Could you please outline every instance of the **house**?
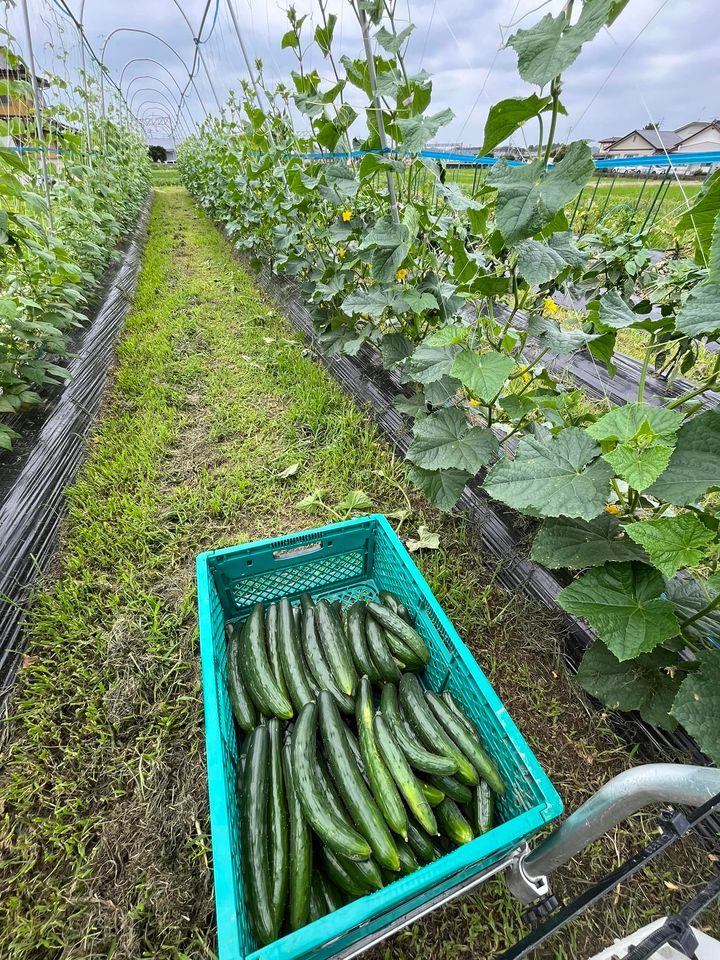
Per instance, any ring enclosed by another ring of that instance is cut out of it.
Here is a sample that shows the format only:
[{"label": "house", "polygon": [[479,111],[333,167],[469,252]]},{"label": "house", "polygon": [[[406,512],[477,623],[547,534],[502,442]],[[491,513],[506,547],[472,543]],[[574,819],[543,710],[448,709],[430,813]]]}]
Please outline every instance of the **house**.
[{"label": "house", "polygon": [[[30,89],[31,75],[19,56],[11,59],[0,49],[0,146],[9,147],[22,147],[35,140],[36,136],[34,106],[32,93]],[[63,131],[72,129],[55,119],[49,119],[44,122],[44,132],[47,136],[48,151],[47,158],[56,161],[60,159],[60,150],[58,139]],[[43,106],[43,91],[51,85],[43,77],[35,76],[42,110]],[[18,90],[21,84],[27,85]]]},{"label": "house", "polygon": [[606,138],[599,141],[600,147],[599,156],[603,158],[619,158],[639,156],[655,156],[670,153],[695,153],[720,151],[720,121],[691,121],[674,130],[637,129],[619,138]]},{"label": "house", "polygon": [[[682,153],[695,153],[720,152],[720,120],[716,120],[700,125],[683,139],[673,152]],[[691,126],[696,127],[695,122]]]}]

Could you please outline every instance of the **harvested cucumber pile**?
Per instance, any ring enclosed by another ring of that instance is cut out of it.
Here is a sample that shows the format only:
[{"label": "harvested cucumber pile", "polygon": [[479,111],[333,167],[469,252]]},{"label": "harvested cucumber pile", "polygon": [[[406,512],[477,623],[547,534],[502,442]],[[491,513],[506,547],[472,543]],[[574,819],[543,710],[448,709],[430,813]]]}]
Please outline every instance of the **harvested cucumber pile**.
[{"label": "harvested cucumber pile", "polygon": [[295,608],[286,597],[266,610],[258,602],[242,628],[228,624],[227,682],[235,719],[247,735],[244,740],[239,791],[241,811],[244,891],[253,934],[261,946],[397,879],[492,828],[494,794],[505,792],[500,773],[485,749],[476,728],[447,691],[440,696],[424,689],[416,675],[431,659],[426,644],[414,628],[406,608],[391,594],[382,592],[379,602],[356,602],[349,609],[304,595]]}]

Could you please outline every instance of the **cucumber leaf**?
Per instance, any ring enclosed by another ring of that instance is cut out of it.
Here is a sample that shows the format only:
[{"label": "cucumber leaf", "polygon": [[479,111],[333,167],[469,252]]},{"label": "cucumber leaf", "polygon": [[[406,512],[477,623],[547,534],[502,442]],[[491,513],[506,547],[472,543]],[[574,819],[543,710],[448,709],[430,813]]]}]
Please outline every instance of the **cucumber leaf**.
[{"label": "cucumber leaf", "polygon": [[610,709],[625,711],[637,710],[646,721],[658,727],[669,730],[675,729],[678,723],[669,713],[681,682],[680,676],[673,678],[662,669],[677,662],[676,655],[669,651],[659,650],[644,654],[629,662],[620,662],[602,642],[597,641],[586,651],[578,671],[578,681],[584,689]]},{"label": "cucumber leaf", "polygon": [[715,336],[720,332],[720,283],[710,283],[697,286],[692,291],[678,313],[676,319],[676,329],[690,337]]},{"label": "cucumber leaf", "polygon": [[600,568],[591,569],[561,591],[558,598],[559,605],[568,612],[584,619],[590,624],[610,650],[621,661],[627,661],[652,650],[664,641],[678,635],[680,628],[671,603],[661,596],[665,589],[665,581],[659,572],[646,564],[631,562],[622,564],[608,563]]},{"label": "cucumber leaf", "polygon": [[623,529],[616,517],[604,513],[588,522],[581,519],[551,518],[545,520],[533,543],[531,557],[535,561],[551,569],[563,568],[578,569],[600,566],[607,562],[619,562],[648,559],[641,547],[623,535]]},{"label": "cucumber leaf", "polygon": [[567,428],[548,438],[524,437],[519,442],[514,460],[502,459],[489,471],[483,486],[490,496],[513,508],[551,517],[566,516],[591,520],[603,512],[609,494],[612,469],[599,457],[600,449],[584,430],[579,428]]},{"label": "cucumber leaf", "polygon": [[720,487],[720,411],[713,409],[702,413],[682,425],[677,435],[677,442],[666,470],[648,491],[651,495],[675,505],[686,505],[696,502],[709,491]]},{"label": "cucumber leaf", "polygon": [[[718,595],[718,587],[713,584],[711,579],[704,581],[685,576],[676,576],[667,583],[666,593],[681,621],[691,618],[701,611]],[[683,627],[683,633],[690,638],[703,641],[709,639],[720,640],[720,608],[715,608],[691,624]]]},{"label": "cucumber leaf", "polygon": [[475,397],[488,404],[497,396],[515,367],[514,359],[495,351],[480,354],[470,349],[463,351],[457,355],[450,370],[450,375],[458,379]]},{"label": "cucumber leaf", "polygon": [[469,425],[463,412],[455,406],[440,410],[421,420],[415,422],[412,441],[406,458],[426,470],[439,470],[453,468],[475,475],[479,469],[487,464],[498,449],[498,442],[491,430]]},{"label": "cucumber leaf", "polygon": [[422,491],[432,504],[442,511],[447,512],[451,511],[457,503],[470,476],[466,471],[454,469],[446,469],[434,471],[430,471],[411,464],[408,474],[410,480]]},{"label": "cucumber leaf", "polygon": [[672,517],[665,517],[628,524],[624,530],[630,538],[644,548],[652,564],[659,569],[664,576],[671,578],[679,569],[694,566],[707,557],[715,540],[714,534],[693,514],[687,513]]},{"label": "cucumber leaf", "polygon": [[713,762],[720,763],[720,650],[707,650],[698,654],[699,668],[684,678],[672,708],[672,714],[695,739],[699,746]]}]

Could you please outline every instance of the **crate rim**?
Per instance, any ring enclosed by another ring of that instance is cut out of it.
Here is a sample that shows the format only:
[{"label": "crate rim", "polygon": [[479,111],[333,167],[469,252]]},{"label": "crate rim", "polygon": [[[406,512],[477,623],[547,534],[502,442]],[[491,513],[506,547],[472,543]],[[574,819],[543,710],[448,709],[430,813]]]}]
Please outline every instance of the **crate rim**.
[{"label": "crate rim", "polygon": [[[303,940],[307,952],[320,947],[329,939],[324,932],[332,928],[332,917],[345,910],[371,900],[387,888],[366,896],[300,930],[286,935],[268,946],[244,954],[239,939],[237,909],[232,885],[226,876],[232,867],[229,861],[230,837],[226,784],[223,769],[221,732],[218,720],[218,689],[213,657],[214,639],[200,625],[200,651],[205,723],[205,733],[213,873],[218,935],[218,953],[221,960],[280,960],[290,945],[289,939]],[[270,547],[281,549],[289,544],[324,536],[336,530],[353,526],[380,526],[398,551],[410,575],[448,635],[460,642],[455,653],[473,673],[479,672],[485,683],[484,693],[488,704],[504,728],[509,722],[514,728],[513,742],[544,799],[510,820],[494,828],[493,834],[516,832],[520,824],[526,824],[525,838],[563,813],[563,803],[557,791],[479,665],[446,615],[414,561],[385,516],[381,514],[369,514],[364,516],[282,535],[202,552],[196,558],[198,601],[210,597],[210,561],[256,548]],[[441,859],[454,858],[458,872],[482,858],[472,855],[484,845],[484,835],[447,854]],[[365,918],[355,917],[353,925],[373,918],[370,910]],[[416,875],[411,874],[396,881],[404,884]],[[309,928],[313,928],[312,943],[307,941]],[[216,869],[221,874],[222,882],[216,883]],[[519,840],[510,847],[518,846],[525,840]]]}]

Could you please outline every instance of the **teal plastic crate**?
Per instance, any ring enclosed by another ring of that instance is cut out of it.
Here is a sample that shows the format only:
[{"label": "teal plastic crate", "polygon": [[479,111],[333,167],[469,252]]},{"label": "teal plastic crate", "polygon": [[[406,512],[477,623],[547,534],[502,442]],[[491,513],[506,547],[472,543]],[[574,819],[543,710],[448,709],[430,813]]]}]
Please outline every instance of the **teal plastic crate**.
[{"label": "teal plastic crate", "polygon": [[[402,917],[492,866],[562,812],[561,800],[494,691],[434,597],[422,575],[384,517],[377,514],[283,537],[200,554],[197,560],[198,598],[214,876],[220,960],[324,960],[395,924]],[[424,684],[438,693],[448,688],[477,726],[506,783],[506,795],[497,802],[498,824],[493,830],[411,874],[258,950],[253,940],[243,897],[237,780],[238,740],[225,681],[226,642],[224,626],[227,621],[244,621],[254,603],[269,604],[286,595],[296,602],[302,592],[345,603],[376,597],[382,588],[394,592],[411,612],[417,629],[431,649],[431,659],[422,676]]]}]

